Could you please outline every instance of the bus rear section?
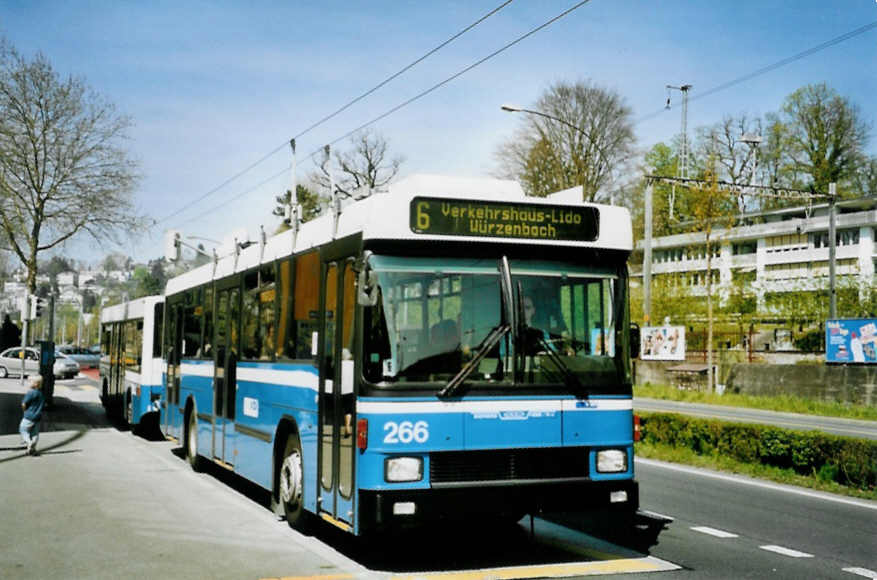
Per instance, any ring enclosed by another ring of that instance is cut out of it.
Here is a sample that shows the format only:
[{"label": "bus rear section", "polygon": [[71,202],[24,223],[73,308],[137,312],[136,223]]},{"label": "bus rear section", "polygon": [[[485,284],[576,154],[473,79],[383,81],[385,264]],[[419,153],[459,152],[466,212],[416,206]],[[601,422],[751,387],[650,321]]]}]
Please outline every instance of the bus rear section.
[{"label": "bus rear section", "polygon": [[150,417],[156,418],[163,392],[161,346],[163,318],[163,296],[141,298],[105,308],[101,315],[101,350],[100,377],[102,402],[110,417],[121,419],[133,427],[138,426]]}]

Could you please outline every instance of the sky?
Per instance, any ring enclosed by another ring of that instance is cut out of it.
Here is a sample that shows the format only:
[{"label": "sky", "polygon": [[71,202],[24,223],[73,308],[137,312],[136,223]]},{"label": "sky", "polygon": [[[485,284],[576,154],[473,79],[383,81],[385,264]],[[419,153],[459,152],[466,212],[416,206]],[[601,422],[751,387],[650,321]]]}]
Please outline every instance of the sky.
[{"label": "sky", "polygon": [[[142,178],[133,194],[136,207],[155,224],[146,233],[125,237],[119,245],[79,238],[58,251],[60,255],[96,263],[109,252],[121,252],[143,262],[164,255],[163,232],[172,228],[208,247],[245,227],[256,240],[261,225],[270,233],[279,225],[273,198],[291,186],[289,139],[297,136],[297,182],[304,182],[316,166],[308,156],[328,143],[340,150],[350,147],[345,135],[453,76],[580,3],[576,0],[514,0],[431,56],[328,121],[306,130],[503,4],[502,0],[417,1],[351,0],[260,2],[3,0],[0,4],[0,34],[26,57],[42,51],[60,75],[78,77],[134,121],[126,142]],[[718,123],[725,115],[761,115],[778,110],[788,95],[804,85],[824,82],[854,103],[873,130],[868,153],[877,153],[877,28],[711,94],[699,95],[877,21],[876,0],[718,1],[592,0],[433,91],[368,126],[388,140],[390,154],[404,156],[399,176],[421,173],[490,177],[496,170],[495,148],[512,137],[524,116],[500,111],[503,103],[532,106],[551,83],[585,80],[618,92],[632,109],[638,149],[644,151],[660,141],[669,142],[680,130],[679,92],[671,92],[671,109],[664,109],[669,85],[692,84],[688,113],[689,136],[699,127]]]}]

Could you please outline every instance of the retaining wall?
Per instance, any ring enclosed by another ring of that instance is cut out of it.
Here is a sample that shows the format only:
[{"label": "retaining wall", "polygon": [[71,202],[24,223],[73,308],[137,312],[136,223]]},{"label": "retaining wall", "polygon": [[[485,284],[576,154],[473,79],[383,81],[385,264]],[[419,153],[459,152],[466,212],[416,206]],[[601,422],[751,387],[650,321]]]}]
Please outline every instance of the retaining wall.
[{"label": "retaining wall", "polygon": [[[782,394],[818,400],[877,406],[877,365],[776,364],[764,363],[736,363],[720,366],[717,372],[724,382],[726,391],[769,396]],[[640,384],[664,384],[675,385],[684,383],[695,388],[706,388],[707,383],[705,374],[693,383],[681,380],[679,374],[666,370],[682,363],[678,362],[649,361],[635,360],[635,383]]]}]

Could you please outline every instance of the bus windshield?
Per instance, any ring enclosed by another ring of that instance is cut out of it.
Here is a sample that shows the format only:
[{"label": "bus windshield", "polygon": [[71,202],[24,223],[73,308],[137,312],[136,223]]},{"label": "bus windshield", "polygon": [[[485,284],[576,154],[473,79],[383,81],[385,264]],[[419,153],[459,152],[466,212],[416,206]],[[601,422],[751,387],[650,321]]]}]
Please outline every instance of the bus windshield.
[{"label": "bus windshield", "polygon": [[[388,387],[417,383],[435,383],[439,389],[463,371],[469,384],[497,387],[542,386],[578,387],[590,392],[620,389],[625,377],[620,345],[615,344],[622,323],[625,285],[620,283],[619,270],[603,266],[589,267],[566,262],[510,260],[513,304],[503,297],[498,259],[407,258],[372,255],[369,265],[376,274],[378,299],[376,305],[365,310],[363,375],[371,383]],[[510,326],[497,342],[494,331]]]}]

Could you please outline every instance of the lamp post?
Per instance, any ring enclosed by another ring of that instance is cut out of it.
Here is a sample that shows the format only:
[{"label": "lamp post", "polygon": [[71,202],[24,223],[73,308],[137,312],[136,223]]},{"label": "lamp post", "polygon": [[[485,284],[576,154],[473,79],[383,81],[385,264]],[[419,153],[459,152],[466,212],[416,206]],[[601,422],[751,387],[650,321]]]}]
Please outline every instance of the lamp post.
[{"label": "lamp post", "polygon": [[[554,121],[572,129],[582,135],[594,146],[598,153],[599,157],[598,164],[608,165],[606,161],[606,156],[602,146],[595,140],[591,134],[580,127],[563,119],[540,111],[524,108],[516,105],[508,104],[503,104],[500,109],[507,112],[519,112],[542,117]],[[585,184],[582,182],[583,190]]]},{"label": "lamp post", "polygon": [[[645,220],[645,230],[644,234],[645,242],[643,272],[644,279],[643,283],[644,289],[644,320],[646,324],[650,324],[651,308],[651,298],[650,294],[651,272],[652,202],[652,191],[651,182],[646,187]],[[520,112],[539,116],[559,123],[573,129],[586,137],[596,149],[599,154],[601,163],[606,163],[606,156],[603,149],[587,131],[563,119],[535,110],[527,109],[519,106],[508,104],[502,104],[501,109],[507,112]],[[624,158],[620,161],[624,161],[628,158]]]}]

